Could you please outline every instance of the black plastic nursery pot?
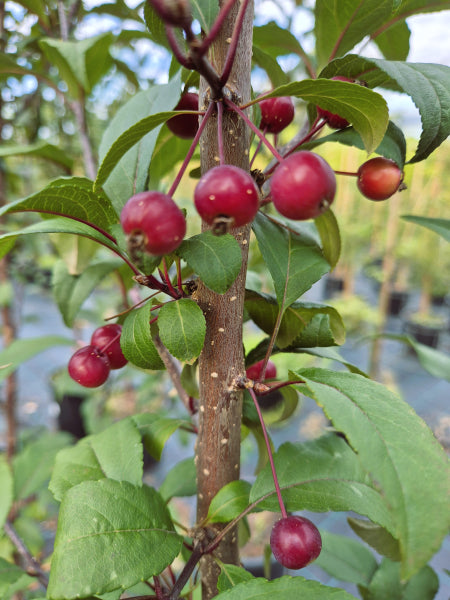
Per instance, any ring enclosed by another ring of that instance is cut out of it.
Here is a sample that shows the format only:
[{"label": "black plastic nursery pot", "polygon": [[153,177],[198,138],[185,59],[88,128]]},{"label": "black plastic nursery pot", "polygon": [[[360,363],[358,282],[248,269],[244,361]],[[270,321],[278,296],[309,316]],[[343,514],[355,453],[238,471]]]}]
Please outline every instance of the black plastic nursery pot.
[{"label": "black plastic nursery pot", "polygon": [[405,307],[407,303],[409,298],[409,294],[407,291],[391,290],[389,294],[387,311],[389,315],[394,316],[399,316],[402,311]]},{"label": "black plastic nursery pot", "polygon": [[423,324],[413,321],[406,321],[404,325],[404,332],[414,338],[417,342],[433,348],[437,348],[439,344],[440,336],[443,326],[432,326]]},{"label": "black plastic nursery pot", "polygon": [[344,282],[343,278],[334,276],[328,276],[325,278],[324,293],[324,298],[328,299],[333,297],[344,289]]}]

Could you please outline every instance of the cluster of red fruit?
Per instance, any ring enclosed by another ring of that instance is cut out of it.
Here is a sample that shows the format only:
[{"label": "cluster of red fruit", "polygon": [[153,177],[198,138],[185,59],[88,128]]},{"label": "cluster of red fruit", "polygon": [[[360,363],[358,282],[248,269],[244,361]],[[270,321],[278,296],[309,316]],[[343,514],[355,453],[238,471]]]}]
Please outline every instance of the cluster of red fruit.
[{"label": "cluster of red fruit", "polygon": [[[273,526],[270,538],[270,545],[274,556],[278,562],[288,569],[297,570],[306,566],[317,558],[321,552],[322,544],[320,533],[314,523],[307,518],[295,515],[281,517]],[[276,364],[269,360],[263,373],[264,360],[261,360],[247,368],[246,372],[247,378],[257,381],[274,379],[277,374]]]},{"label": "cluster of red fruit", "polygon": [[83,347],[76,351],[69,360],[68,367],[69,376],[84,387],[93,388],[102,385],[107,379],[111,370],[120,369],[128,362],[123,353],[120,344],[120,338],[123,327],[119,324],[107,324],[96,329],[91,337],[90,344]]},{"label": "cluster of red fruit", "polygon": [[[285,217],[295,220],[304,220],[317,217],[329,208],[334,199],[336,188],[336,176],[329,164],[319,154],[301,149],[283,158],[270,177],[270,197],[276,210]],[[260,193],[251,174],[233,165],[222,164],[211,169],[201,177],[194,191],[194,203],[198,213],[206,223],[217,226],[223,223],[227,227],[239,227],[249,223],[253,220],[260,206]],[[138,193],[129,199],[121,213],[122,227],[132,245],[155,256],[172,253],[181,243],[186,233],[186,221],[183,213],[169,195],[154,191]],[[374,200],[385,200],[398,190],[402,181],[402,172],[395,162],[383,157],[376,157],[362,164],[356,174],[358,188],[365,197]],[[294,117],[294,106],[290,97],[275,97],[261,100],[259,104],[261,111],[260,129],[265,133],[278,134],[290,124]],[[194,137],[198,129],[198,114],[193,113],[177,115],[168,121],[168,127],[176,135],[185,139]],[[334,128],[348,127],[349,122],[339,116],[318,107],[318,116]],[[175,109],[180,110],[198,111],[198,94],[189,92],[184,94]],[[351,82],[349,78],[335,77],[338,79]]]}]

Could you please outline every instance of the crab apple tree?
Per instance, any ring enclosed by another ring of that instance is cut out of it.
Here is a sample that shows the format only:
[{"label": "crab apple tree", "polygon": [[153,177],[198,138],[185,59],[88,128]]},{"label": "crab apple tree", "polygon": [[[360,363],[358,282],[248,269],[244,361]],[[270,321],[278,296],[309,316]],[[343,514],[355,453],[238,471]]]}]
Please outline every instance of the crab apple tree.
[{"label": "crab apple tree", "polygon": [[[50,181],[46,170],[34,182],[27,169],[23,197],[6,202],[0,211],[6,227],[0,238],[0,254],[15,253],[14,242],[49,233],[60,255],[54,262],[52,292],[71,339],[50,336],[2,350],[0,376],[52,344],[74,344],[66,370],[84,388],[99,388],[83,402],[90,424],[123,386],[145,400],[142,411],[107,423],[106,413],[88,437],[74,444],[65,437],[35,438],[12,460],[0,461],[0,521],[7,537],[0,561],[0,590],[29,599],[122,598],[258,600],[266,597],[351,600],[350,592],[328,585],[307,566],[313,561],[336,579],[347,579],[364,599],[387,600],[385,588],[408,600],[417,589],[431,600],[438,577],[429,564],[450,527],[448,459],[433,434],[408,403],[344,358],[337,347],[345,343],[345,323],[335,306],[309,300],[304,294],[338,265],[342,238],[338,189],[341,176],[353,177],[362,194],[372,200],[389,199],[403,184],[405,165],[423,161],[444,142],[450,131],[450,68],[444,65],[406,62],[410,36],[406,19],[416,13],[445,10],[449,3],[374,2],[370,0],[287,2],[293,30],[308,11],[307,37],[264,16],[265,7],[250,0],[147,0],[142,5],[26,2],[0,4],[0,33],[12,26],[15,34],[2,36],[0,72],[6,91],[0,97],[1,177],[17,153],[23,157],[11,166],[9,192],[14,193],[22,161],[49,160],[60,175]],[[267,549],[285,570],[303,569],[297,577],[260,578],[247,569],[245,539],[255,537],[249,522],[274,512],[260,540],[260,557]],[[407,155],[405,136],[383,97],[388,89],[408,95],[419,110],[423,129],[415,151]],[[47,541],[38,548],[25,520],[41,512],[48,480],[54,500],[49,508],[51,519],[59,502],[57,529],[50,559]],[[315,401],[330,425],[317,437],[300,440],[295,422],[304,395]],[[328,145],[362,148],[369,156],[344,173],[325,155]],[[180,432],[184,436],[169,470],[152,477],[144,471],[144,449],[158,462]],[[349,525],[359,540],[325,530],[323,513],[347,512]],[[448,358],[417,349],[422,362],[434,375],[448,379]],[[432,223],[415,218],[448,240],[448,222],[436,216]],[[283,444],[276,445],[271,427],[292,422]],[[90,37],[95,14],[111,30]],[[91,294],[101,299],[99,310],[84,310]],[[96,320],[85,346],[85,321]],[[30,126],[26,118],[38,105],[39,114]],[[377,45],[378,53],[365,51],[364,40]],[[148,73],[160,56],[159,73]],[[25,221],[15,222],[16,213],[27,213]],[[28,137],[28,147],[11,142]],[[397,335],[395,341],[412,344],[411,340]]]}]

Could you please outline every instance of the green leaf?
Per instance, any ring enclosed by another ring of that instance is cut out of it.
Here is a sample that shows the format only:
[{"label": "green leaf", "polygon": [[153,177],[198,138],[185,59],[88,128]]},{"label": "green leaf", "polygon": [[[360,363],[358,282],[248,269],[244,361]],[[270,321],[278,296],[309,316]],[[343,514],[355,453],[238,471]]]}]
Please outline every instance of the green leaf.
[{"label": "green leaf", "polygon": [[[333,307],[316,303],[299,302],[292,303],[284,312],[276,340],[277,347],[282,350],[288,347],[310,347],[340,345],[345,341],[345,329],[340,315]],[[273,332],[278,315],[279,309],[275,299],[267,295],[260,294],[249,290],[246,294],[245,306],[251,318],[259,328],[269,335]]]},{"label": "green leaf", "polygon": [[202,30],[207,33],[215,21],[219,11],[219,3],[214,0],[190,0],[190,4],[192,9],[192,15],[194,19],[198,20]]},{"label": "green leaf", "polygon": [[327,531],[321,531],[322,543],[322,549],[320,554],[315,563],[332,576],[340,580],[353,583],[360,585],[368,585],[378,565],[371,551],[359,542],[346,536],[333,534]]},{"label": "green leaf", "polygon": [[382,53],[385,59],[392,60],[406,61],[410,50],[410,40],[411,32],[406,22],[402,21],[396,23],[380,34],[373,38],[376,44]]},{"label": "green leaf", "polygon": [[447,241],[450,242],[450,220],[448,219],[433,218],[413,215],[402,215],[402,218],[407,221],[420,225],[429,229],[437,233]]},{"label": "green leaf", "polygon": [[221,563],[220,566],[221,571],[218,579],[217,586],[218,592],[220,593],[230,589],[238,584],[249,580],[254,578],[252,574],[248,571],[242,567],[239,567],[235,565]]},{"label": "green leaf", "polygon": [[424,369],[434,376],[445,380],[450,381],[450,358],[447,354],[418,342],[412,337],[403,335],[382,333],[379,337],[381,337],[398,341],[408,345],[414,350],[420,363]]},{"label": "green leaf", "polygon": [[89,296],[98,284],[108,275],[123,265],[123,261],[119,259],[113,259],[106,261],[98,261],[94,262],[89,266],[79,275],[71,275],[68,271],[66,264],[62,261],[57,262],[53,271],[53,291],[55,299],[61,314],[67,327],[72,327],[79,310],[84,302]]},{"label": "green leaf", "polygon": [[193,457],[190,457],[179,462],[173,467],[169,471],[159,489],[159,493],[167,503],[172,497],[183,497],[195,495],[197,491],[196,476],[196,469]]},{"label": "green leaf", "polygon": [[143,469],[143,449],[141,441],[141,435],[135,423],[130,417],[118,422],[99,433],[84,438],[74,446],[61,450],[56,457],[55,465],[49,487],[57,501],[61,501],[65,493],[74,486],[84,481],[108,478],[118,481],[126,481],[138,487],[142,485]]},{"label": "green leaf", "polygon": [[435,572],[428,565],[423,568],[406,583],[401,582],[400,567],[398,563],[393,562],[388,559],[384,559],[367,588],[370,600],[383,600],[388,597],[391,600],[432,600],[435,596],[439,587],[439,581]]},{"label": "green leaf", "polygon": [[139,367],[145,369],[159,370],[165,368],[152,339],[150,325],[151,312],[150,314],[151,304],[147,303],[143,307],[136,309],[129,313],[124,322],[120,341],[122,350],[124,355],[130,362]]},{"label": "green leaf", "polygon": [[13,462],[14,482],[14,495],[16,500],[22,500],[41,490],[44,485],[50,478],[56,456],[59,451],[68,446],[71,441],[71,436],[65,433],[46,432],[41,434],[39,438],[28,443],[23,450],[16,455]]},{"label": "green leaf", "polygon": [[[321,369],[310,369],[294,374],[305,381],[302,391],[315,399],[339,431],[343,431],[357,453],[361,463],[374,480],[388,503],[395,525],[394,537],[399,539],[402,558],[401,571],[402,578],[409,578],[424,565],[438,549],[450,525],[450,510],[448,502],[450,491],[450,472],[447,458],[442,448],[428,427],[412,410],[409,405],[381,385],[358,375]],[[432,522],[429,518],[429,514],[439,514],[441,518]]]},{"label": "green leaf", "polygon": [[[316,512],[333,511],[346,511],[351,510],[367,517],[393,532],[395,526],[385,499],[370,480],[359,459],[344,440],[334,433],[303,444],[286,443],[281,445],[274,457],[275,466],[287,511],[311,510]],[[271,471],[268,464],[253,483],[249,499],[251,503],[261,499],[257,506],[258,510],[280,511],[275,491]]]},{"label": "green leaf", "polygon": [[221,593],[216,597],[225,600],[266,600],[270,598],[278,597],[284,600],[324,600],[355,600],[355,597],[344,591],[336,588],[325,586],[315,581],[308,580],[300,576],[292,577],[288,576],[284,576],[271,581],[261,578],[253,578],[247,581],[240,583],[232,588]]},{"label": "green leaf", "polygon": [[282,28],[273,20],[268,23],[260,26],[255,26],[253,30],[253,44],[274,57],[295,53],[301,56],[303,52],[302,48],[296,37],[287,29]]},{"label": "green leaf", "polygon": [[321,249],[305,227],[302,234],[295,234],[292,229],[288,230],[281,224],[277,224],[270,220],[266,216],[259,213],[254,220],[252,225],[261,253],[273,280],[277,299],[280,306],[285,309],[296,300],[327,272],[331,268],[322,254]]},{"label": "green leaf", "polygon": [[56,217],[45,221],[36,223],[18,231],[0,236],[0,258],[10,251],[18,237],[24,235],[48,233],[66,233],[76,235],[80,235],[93,240],[106,247],[116,253],[118,252],[118,248],[115,242],[98,231],[93,227],[66,217]]},{"label": "green leaf", "polygon": [[400,549],[398,541],[387,531],[378,525],[369,521],[352,517],[348,517],[348,523],[356,534],[380,554],[389,558],[397,562],[401,560]]},{"label": "green leaf", "polygon": [[159,311],[158,318],[158,327],[161,340],[172,355],[181,361],[186,362],[193,362],[199,355],[203,347],[206,330],[206,323],[205,318],[201,309],[193,300],[186,298],[182,298],[173,302],[166,303]]},{"label": "green leaf", "polygon": [[0,593],[2,598],[8,597],[6,593],[12,584],[17,583],[25,573],[21,568],[11,563],[0,557]]},{"label": "green leaf", "polygon": [[209,523],[220,522],[228,522],[234,519],[248,507],[249,503],[249,496],[251,485],[247,481],[241,480],[233,481],[227,484],[215,495],[210,504],[208,511],[207,519]]},{"label": "green leaf", "polygon": [[283,70],[278,63],[272,56],[256,46],[253,46],[252,59],[255,64],[267,72],[267,74],[273,87],[277,87],[288,83],[289,79],[288,75]]},{"label": "green leaf", "polygon": [[415,155],[407,162],[417,162],[423,160],[450,135],[450,67],[443,65],[419,63],[406,63],[402,61],[390,61],[379,59],[362,58],[356,55],[348,55],[343,58],[335,60],[323,70],[320,76],[331,77],[338,74],[363,80],[370,88],[379,86],[405,93],[410,96],[418,109],[422,120],[422,132]]},{"label": "green leaf", "polygon": [[335,267],[339,259],[341,251],[341,239],[338,222],[332,210],[330,208],[314,220],[317,229],[321,240],[323,254],[332,269]]},{"label": "green leaf", "polygon": [[75,41],[57,40],[50,38],[44,38],[38,41],[40,46],[50,63],[58,69],[60,77],[64,80],[68,87],[69,93],[74,99],[80,99],[83,91],[87,94],[91,92],[93,87],[108,70],[112,64],[112,60],[109,54],[109,48],[114,37],[108,31],[97,36]]},{"label": "green leaf", "polygon": [[63,216],[86,222],[106,230],[112,225],[118,222],[118,217],[107,196],[101,191],[94,192],[92,188],[92,180],[80,177],[59,178],[52,182],[42,190],[23,199],[7,204],[0,209],[0,215],[16,212],[29,211]]},{"label": "green leaf", "polygon": [[279,87],[269,94],[265,95],[264,98],[279,96],[295,96],[338,114],[349,121],[361,136],[364,146],[368,153],[372,152],[381,142],[388,126],[389,116],[387,104],[383,97],[369,88],[348,82],[320,78],[313,80],[305,80],[298,82],[293,82]]},{"label": "green leaf", "polygon": [[163,85],[159,84],[151,86],[135,95],[117,111],[103,135],[99,150],[100,165],[94,187],[96,189],[103,185],[118,213],[132,195],[145,190],[148,177],[148,171],[160,127],[174,112],[162,112],[176,105],[180,94],[180,77],[179,73],[167,84]]},{"label": "green leaf", "polygon": [[242,262],[242,256],[239,244],[229,233],[222,236],[215,236],[210,232],[204,232],[183,241],[176,252],[180,257],[184,259],[209,289],[220,294],[225,293],[233,283],[240,271]]},{"label": "green leaf", "polygon": [[393,15],[393,5],[392,0],[350,0],[343,2],[330,2],[326,0],[317,0],[315,6],[315,22],[316,52],[319,65],[324,65],[334,57],[344,55],[366,36],[374,32]]},{"label": "green leaf", "polygon": [[143,413],[132,417],[142,435],[145,447],[149,454],[157,460],[160,460],[163,448],[168,439],[175,431],[181,427],[191,429],[191,425],[189,421],[184,421],[180,419],[175,419],[164,417],[155,414]]},{"label": "green leaf", "polygon": [[33,357],[49,348],[60,345],[73,345],[73,340],[59,336],[50,335],[52,336],[44,336],[22,339],[16,339],[6,348],[0,351],[0,381],[4,380],[22,364]]},{"label": "green leaf", "polygon": [[[406,141],[402,130],[391,121],[389,121],[388,127],[382,141],[376,149],[376,153],[391,159],[395,161],[399,167],[403,169],[406,158]],[[352,126],[347,128],[319,138],[302,146],[310,150],[328,142],[337,142],[347,146],[354,146],[363,150],[364,145],[360,135],[356,131]],[[328,215],[329,210],[320,217]],[[315,222],[317,226],[318,219],[316,217]]]},{"label": "green leaf", "polygon": [[[165,176],[173,172],[176,165],[185,158],[192,142],[192,140],[183,139],[171,133],[167,128],[163,128],[160,132],[151,161],[149,169],[149,181],[148,188],[158,190],[161,186],[161,182]],[[166,159],[169,155],[171,157],[170,161]]]},{"label": "green leaf", "polygon": [[13,479],[9,465],[4,454],[0,455],[0,488],[2,492],[0,496],[0,529],[2,529],[4,524],[5,523],[13,501]]},{"label": "green leaf", "polygon": [[0,148],[0,157],[16,156],[21,155],[28,156],[32,156],[45,159],[62,167],[69,172],[73,169],[73,159],[62,152],[61,149],[54,145],[43,142],[38,142],[27,146],[17,145],[5,145]]},{"label": "green leaf", "polygon": [[52,600],[69,599],[105,593],[120,588],[127,588],[154,575],[158,574],[172,562],[181,549],[182,539],[175,531],[168,511],[160,495],[152,488],[134,486],[130,483],[105,479],[101,481],[87,481],[72,488],[65,494],[60,509],[47,597]]}]

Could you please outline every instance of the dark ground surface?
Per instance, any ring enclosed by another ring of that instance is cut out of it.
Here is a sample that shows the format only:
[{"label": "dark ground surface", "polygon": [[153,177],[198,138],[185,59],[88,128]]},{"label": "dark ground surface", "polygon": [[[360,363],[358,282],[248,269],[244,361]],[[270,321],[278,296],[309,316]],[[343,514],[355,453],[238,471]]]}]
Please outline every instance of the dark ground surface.
[{"label": "dark ground surface", "polygon": [[[388,380],[394,381],[402,396],[428,424],[449,451],[450,447],[450,383],[433,377],[423,370],[414,356],[409,353],[401,343],[385,340],[383,344],[381,371]],[[22,427],[43,425],[54,428],[59,408],[53,400],[48,378],[55,369],[65,366],[71,354],[71,347],[57,347],[45,351],[19,368],[19,420]],[[20,337],[25,338],[53,334],[71,337],[71,332],[63,324],[50,296],[37,292],[24,296],[22,307],[22,324]],[[286,428],[271,431],[276,446],[288,439],[306,439],[304,432],[315,426],[322,427],[324,423],[321,411],[312,400],[306,399],[299,414]],[[450,540],[447,536],[441,549],[430,562],[440,577],[440,589],[435,600],[450,600],[450,577],[443,571],[450,568]],[[152,480],[158,481],[164,472],[179,459],[192,453],[192,446],[179,446],[175,435],[165,447],[160,465],[150,476]],[[355,537],[346,521],[347,514],[331,513],[315,514],[311,517],[319,527],[331,532]],[[350,338],[339,351],[344,357],[365,370],[368,363],[369,345],[354,344]],[[316,566],[312,565],[301,572],[305,577],[317,579],[330,586],[343,587],[359,598],[356,586],[345,584],[329,576]],[[372,303],[376,302],[375,293],[369,280],[362,276],[356,281],[356,291]],[[386,330],[392,333],[402,333],[402,320],[398,317],[390,317]],[[323,294],[323,280],[308,293],[308,300],[321,301]],[[441,339],[439,349],[450,354],[450,333],[444,332]],[[413,311],[417,304],[417,297],[413,296],[403,312]],[[436,309],[450,318],[450,305],[445,305]],[[4,424],[0,422],[0,444],[4,446]],[[437,514],[429,518],[440,518]]]}]

